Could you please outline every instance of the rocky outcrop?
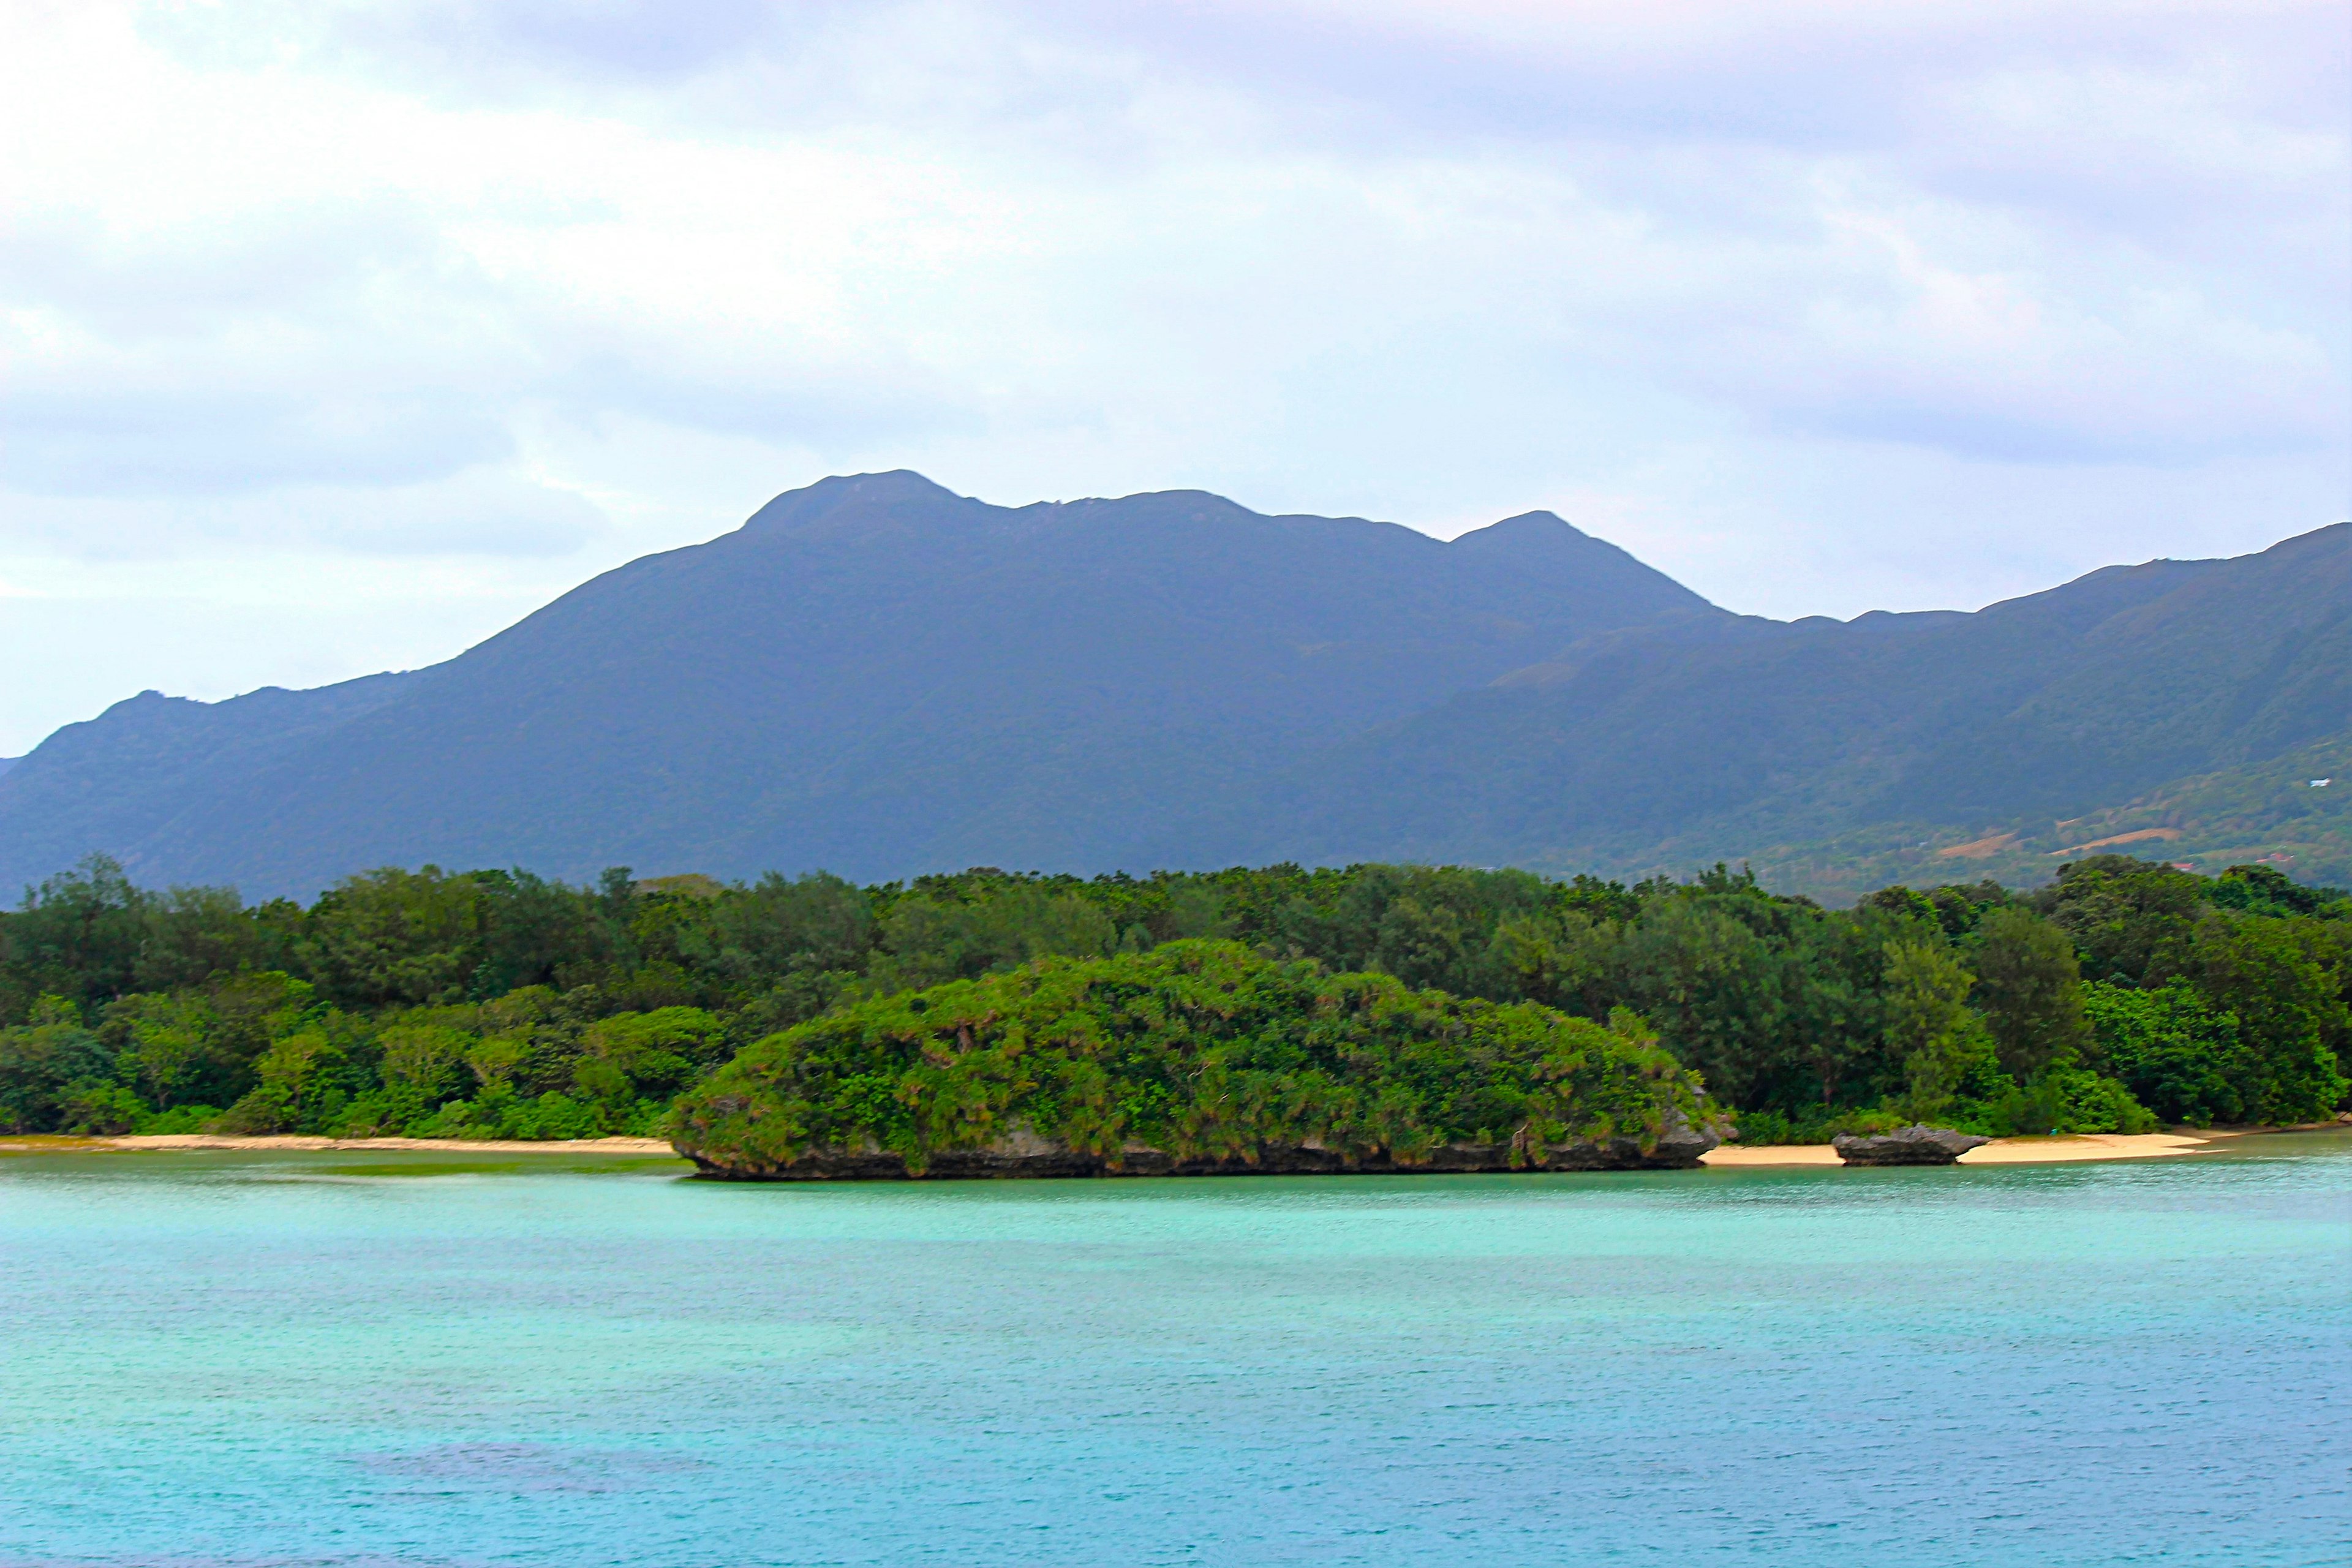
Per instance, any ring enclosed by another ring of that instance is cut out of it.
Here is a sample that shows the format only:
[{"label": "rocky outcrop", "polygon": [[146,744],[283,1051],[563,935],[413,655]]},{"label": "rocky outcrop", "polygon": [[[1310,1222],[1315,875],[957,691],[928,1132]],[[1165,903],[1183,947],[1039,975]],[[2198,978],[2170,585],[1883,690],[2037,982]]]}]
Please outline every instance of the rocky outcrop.
[{"label": "rocky outcrop", "polygon": [[713,1179],[765,1181],[1034,1178],[1075,1177],[1628,1171],[1691,1168],[1721,1140],[1677,1120],[1648,1144],[1631,1135],[1531,1147],[1517,1142],[1442,1145],[1416,1161],[1402,1161],[1384,1151],[1352,1153],[1309,1144],[1258,1150],[1253,1156],[1175,1156],[1149,1145],[1130,1144],[1114,1160],[1045,1140],[1024,1129],[981,1149],[933,1151],[919,1173],[911,1172],[903,1155],[879,1149],[811,1149],[782,1164],[755,1163],[702,1151],[681,1140],[677,1151],[695,1163],[699,1175]]},{"label": "rocky outcrop", "polygon": [[1957,1131],[1916,1124],[1893,1132],[1869,1136],[1840,1134],[1832,1142],[1843,1163],[1852,1165],[1943,1165],[1954,1163],[1963,1152],[1992,1142],[1988,1138],[1962,1133]]}]

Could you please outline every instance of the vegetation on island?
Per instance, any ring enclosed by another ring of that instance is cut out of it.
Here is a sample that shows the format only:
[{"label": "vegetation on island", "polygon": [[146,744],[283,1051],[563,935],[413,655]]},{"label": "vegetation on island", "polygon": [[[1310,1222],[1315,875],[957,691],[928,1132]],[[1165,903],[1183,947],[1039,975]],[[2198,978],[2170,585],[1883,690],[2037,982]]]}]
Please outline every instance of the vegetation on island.
[{"label": "vegetation on island", "polygon": [[674,1124],[691,1152],[739,1170],[775,1170],[814,1151],[876,1149],[899,1157],[917,1174],[941,1151],[982,1149],[1021,1133],[1119,1168],[1130,1148],[1149,1148],[1176,1159],[1255,1163],[1264,1152],[1305,1147],[1415,1165],[1444,1145],[1507,1146],[1512,1164],[1540,1163],[1549,1147],[1626,1136],[1646,1148],[1671,1127],[1714,1120],[1699,1087],[1633,1016],[1620,1009],[1608,1027],[1535,1004],[1458,997],[1375,973],[1328,974],[1315,961],[1269,959],[1235,942],[1184,938],[1139,952],[1038,960],[1009,971],[856,1002],[757,1043],[678,1101]]},{"label": "vegetation on island", "polygon": [[1918,1119],[1989,1133],[2320,1121],[2345,1104],[2352,1019],[2352,900],[2251,865],[2211,876],[2101,854],[2028,893],[1990,883],[1880,890],[1843,910],[1768,892],[1743,871],[1628,884],[1511,871],[1382,865],[1082,878],[975,870],[864,889],[823,873],[731,886],[693,877],[567,886],[519,871],[375,870],[349,878],[314,902],[245,904],[225,889],[142,889],[101,857],[45,882],[0,919],[0,1131],[82,1133],[193,1131],[551,1139],[696,1129],[730,1137],[722,1098],[752,1084],[790,1112],[761,1139],[858,1138],[915,1155],[1020,1121],[1076,1141],[1158,1140],[1193,1149],[1275,1135],[1405,1149],[1505,1132],[1550,1140],[1703,1108],[1692,1074],[1751,1142],[1816,1139]]}]

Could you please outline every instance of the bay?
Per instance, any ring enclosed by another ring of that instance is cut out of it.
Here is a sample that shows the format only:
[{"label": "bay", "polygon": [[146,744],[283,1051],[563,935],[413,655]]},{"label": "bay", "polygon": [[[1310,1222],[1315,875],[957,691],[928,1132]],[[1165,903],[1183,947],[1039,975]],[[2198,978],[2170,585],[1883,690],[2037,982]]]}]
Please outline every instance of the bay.
[{"label": "bay", "polygon": [[2338,1136],[2248,1139],[2229,1153],[2143,1163],[1882,1171],[1741,1169],[1634,1174],[759,1186],[694,1183],[670,1161],[348,1153],[30,1154],[0,1158],[0,1563],[702,1564],[1625,1563],[2320,1564],[2345,1561],[2352,1515],[2352,1157]]}]

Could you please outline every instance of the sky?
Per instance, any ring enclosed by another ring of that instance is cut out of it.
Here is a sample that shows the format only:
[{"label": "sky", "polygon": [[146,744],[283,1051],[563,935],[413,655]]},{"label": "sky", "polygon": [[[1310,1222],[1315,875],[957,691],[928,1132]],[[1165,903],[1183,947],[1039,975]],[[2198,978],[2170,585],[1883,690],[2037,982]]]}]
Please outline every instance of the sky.
[{"label": "sky", "polygon": [[1261,510],[1372,516],[1443,535],[1549,508],[1737,610],[1783,616],[1984,605],[2119,561],[2239,554],[2352,515],[2352,35],[2337,0],[1265,0],[1261,2],[436,0],[394,5],[0,0],[0,757],[147,687],[203,699],[437,662],[621,561],[723,533],[771,496],[830,473],[904,468],[1000,504],[1202,487]]}]

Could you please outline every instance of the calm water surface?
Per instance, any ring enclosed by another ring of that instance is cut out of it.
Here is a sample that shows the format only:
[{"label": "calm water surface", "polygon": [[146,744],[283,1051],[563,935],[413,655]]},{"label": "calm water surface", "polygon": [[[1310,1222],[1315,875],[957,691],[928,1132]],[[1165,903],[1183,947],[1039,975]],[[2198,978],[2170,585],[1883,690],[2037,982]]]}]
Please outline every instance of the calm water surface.
[{"label": "calm water surface", "polygon": [[2141,1163],[1917,1171],[755,1187],[688,1183],[668,1163],[525,1158],[485,1165],[423,1155],[48,1155],[0,1158],[0,1563],[894,1564],[1420,1563],[2339,1564],[2352,1555],[2352,1142],[2279,1138],[2234,1154]]}]

